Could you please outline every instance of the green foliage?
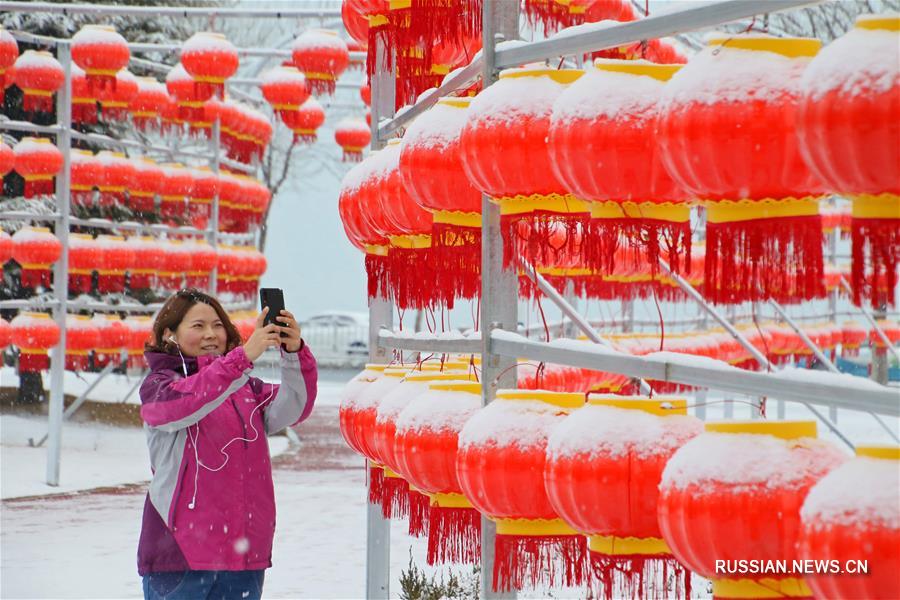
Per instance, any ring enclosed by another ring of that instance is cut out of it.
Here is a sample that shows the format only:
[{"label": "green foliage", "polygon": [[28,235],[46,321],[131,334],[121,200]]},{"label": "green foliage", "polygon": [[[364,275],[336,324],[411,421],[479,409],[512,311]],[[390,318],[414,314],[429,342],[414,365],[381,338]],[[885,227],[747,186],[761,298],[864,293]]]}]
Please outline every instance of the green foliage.
[{"label": "green foliage", "polygon": [[469,573],[461,574],[451,571],[447,577],[446,582],[443,574],[429,576],[417,567],[413,559],[410,548],[408,568],[401,572],[400,583],[401,589],[399,597],[403,600],[477,599],[479,595],[480,579],[480,569],[474,566]]}]

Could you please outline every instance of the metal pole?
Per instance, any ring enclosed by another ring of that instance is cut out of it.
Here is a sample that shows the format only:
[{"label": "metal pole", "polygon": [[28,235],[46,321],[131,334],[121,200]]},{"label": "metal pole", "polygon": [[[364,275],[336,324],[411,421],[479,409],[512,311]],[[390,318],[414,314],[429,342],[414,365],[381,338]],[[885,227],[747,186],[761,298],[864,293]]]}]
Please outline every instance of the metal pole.
[{"label": "metal pole", "polygon": [[71,118],[71,45],[67,40],[57,45],[57,59],[64,69],[64,82],[56,96],[57,123],[60,128],[56,143],[63,156],[63,166],[56,179],[56,199],[60,216],[55,233],[64,248],[61,256],[54,266],[53,282],[54,292],[57,303],[53,309],[53,316],[60,330],[60,339],[52,354],[48,416],[48,432],[49,438],[47,458],[46,481],[49,486],[59,486],[62,429],[64,406],[64,383],[66,336],[66,321],[68,294],[68,244],[70,209]]},{"label": "metal pole", "polygon": [[[210,221],[207,225],[207,235],[209,242],[213,249],[217,251],[219,235],[218,236],[219,224],[219,193],[217,188],[212,200]],[[212,155],[211,168],[214,174],[218,176],[220,172],[221,128],[221,123],[220,119],[217,115],[212,125]],[[208,287],[211,294],[215,295],[217,291],[217,267],[214,267],[209,276],[209,280]]]},{"label": "metal pole", "polygon": [[[897,348],[893,346],[886,335],[870,312],[864,306],[857,306],[853,305],[865,318],[881,340],[898,360],[900,360],[900,353]],[[850,286],[845,277],[841,276],[841,285],[852,298],[852,291]]]},{"label": "metal pole", "polygon": [[840,371],[812,340],[811,340],[799,325],[791,318],[780,304],[772,298],[768,302],[780,316],[795,332],[799,336],[801,340],[813,353],[818,360],[825,366],[828,371],[835,373],[840,373]]},{"label": "metal pole", "polygon": [[[83,404],[92,390],[115,368],[116,362],[114,361],[107,364],[105,368],[100,372],[98,376],[89,386],[65,411],[63,415],[63,421],[68,420]],[[38,441],[34,442],[33,438],[29,438],[29,446],[34,447],[39,447],[45,443],[49,436],[49,432]]]}]

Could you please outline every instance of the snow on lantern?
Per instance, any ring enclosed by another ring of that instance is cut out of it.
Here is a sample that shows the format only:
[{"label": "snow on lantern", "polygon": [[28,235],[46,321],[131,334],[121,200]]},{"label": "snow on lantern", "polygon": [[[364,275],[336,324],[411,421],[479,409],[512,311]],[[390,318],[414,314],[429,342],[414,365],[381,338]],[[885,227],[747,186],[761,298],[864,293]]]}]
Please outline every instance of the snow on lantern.
[{"label": "snow on lantern", "polygon": [[2,184],[2,178],[8,173],[13,170],[15,163],[15,154],[12,148],[0,139],[0,184]]},{"label": "snow on lantern", "polygon": [[191,256],[190,267],[186,274],[186,286],[201,289],[207,289],[209,286],[210,275],[216,267],[218,260],[218,256],[215,250],[204,240],[199,239],[185,244]]},{"label": "snow on lantern", "polygon": [[97,95],[95,90],[92,90],[85,73],[77,64],[71,64],[71,71],[72,98],[71,107],[71,118],[73,123],[78,124],[96,124],[98,121],[98,116]]},{"label": "snow on lantern", "polygon": [[590,216],[586,204],[569,193],[552,169],[547,141],[553,103],[567,87],[583,74],[581,70],[559,70],[531,67],[503,70],[498,82],[479,93],[472,101],[468,110],[468,121],[461,133],[460,144],[463,165],[470,182],[500,205],[505,267],[517,265],[517,257],[521,256],[531,262],[548,262],[555,253],[573,251],[571,240],[561,248],[552,247],[548,239],[555,223],[562,224],[573,234],[584,229]]},{"label": "snow on lantern", "polygon": [[72,149],[70,156],[70,185],[71,201],[74,206],[86,207],[93,204],[95,187],[102,180],[104,173],[104,165],[94,154],[87,150]]},{"label": "snow on lantern", "polygon": [[282,120],[286,122],[283,114],[297,111],[302,104],[311,96],[306,84],[306,78],[297,68],[288,66],[280,66],[267,71],[262,77],[260,88],[262,94]]},{"label": "snow on lantern", "polygon": [[842,356],[858,356],[860,347],[867,341],[869,334],[868,329],[864,327],[859,323],[855,321],[845,321],[841,326],[842,339],[841,340],[841,352]]},{"label": "snow on lantern", "polygon": [[104,121],[125,121],[129,113],[129,106],[137,95],[139,90],[137,79],[129,70],[123,68],[116,76],[116,82],[114,88],[104,90],[100,95],[99,100]]},{"label": "snow on lantern", "polygon": [[208,99],[198,96],[194,80],[180,62],[170,70],[165,79],[165,85],[170,97],[174,99],[178,109],[178,118],[185,120],[193,119],[198,120],[202,118],[203,104]]},{"label": "snow on lantern", "polygon": [[6,231],[0,230],[0,268],[12,258],[14,243],[11,236]]},{"label": "snow on lantern", "polygon": [[101,258],[98,271],[98,292],[103,293],[119,293],[125,290],[125,272],[135,266],[135,255],[132,247],[126,243],[123,237],[110,235],[100,235],[96,240],[101,249]]},{"label": "snow on lantern", "polygon": [[242,287],[242,292],[245,297],[250,298],[256,295],[260,280],[267,270],[267,261],[263,253],[252,247],[244,249],[247,255],[245,259],[247,264],[247,274],[245,279],[245,283]]},{"label": "snow on lantern", "polygon": [[243,200],[243,185],[241,180],[233,174],[226,172],[222,172],[218,175],[219,195],[219,228],[221,231],[230,232],[236,231],[242,228],[240,221],[241,216],[239,207]]},{"label": "snow on lantern", "polygon": [[179,240],[168,240],[161,244],[162,252],[160,269],[157,276],[158,285],[168,291],[173,292],[183,287],[185,266],[189,264],[190,258],[183,242]]},{"label": "snow on lantern", "polygon": [[800,75],[821,46],[820,40],[801,38],[776,38],[760,35],[737,36],[709,40],[709,45],[671,78],[664,88],[659,113],[659,141],[664,167],[680,185],[702,201],[706,207],[707,227],[704,296],[719,304],[770,299],[792,302],[823,296],[822,231],[817,202],[822,186],[802,161],[796,140],[794,118],[800,102]]},{"label": "snow on lantern", "polygon": [[205,229],[212,212],[212,202],[219,192],[220,178],[207,167],[191,170],[193,185],[189,202],[189,214],[192,224],[199,229]]},{"label": "snow on lantern", "polygon": [[117,74],[128,65],[131,56],[126,40],[113,27],[102,25],[84,25],[71,39],[71,56],[74,63],[86,72],[88,87],[97,92],[117,88]]},{"label": "snow on lantern", "polygon": [[126,195],[133,183],[136,172],[135,164],[127,158],[124,153],[106,151],[102,151],[97,154],[97,160],[102,164],[103,170],[102,177],[99,182],[100,198],[100,207],[124,206]]},{"label": "snow on lantern", "polygon": [[325,122],[325,112],[321,105],[315,98],[310,97],[301,105],[297,111],[288,112],[283,114],[282,118],[286,126],[291,129],[294,134],[295,141],[300,141],[306,143],[311,143],[317,140],[317,130]]},{"label": "snow on lantern", "polygon": [[343,149],[343,162],[358,162],[362,160],[363,152],[370,142],[371,138],[371,131],[364,121],[354,118],[349,118],[341,121],[336,125],[334,134],[336,143]]},{"label": "snow on lantern", "polygon": [[0,27],[0,105],[4,100],[5,88],[12,85],[14,77],[14,65],[19,55],[17,40],[6,30]]},{"label": "snow on lantern", "polygon": [[337,36],[337,31],[321,29],[312,29],[304,32],[295,39],[291,47],[293,65],[305,75],[308,88],[313,95],[333,95],[337,78],[342,74],[349,64],[349,51],[345,42]]},{"label": "snow on lantern", "polygon": [[162,114],[169,101],[169,96],[165,86],[154,78],[150,77],[138,77],[137,82],[137,93],[128,105],[128,110],[131,115],[132,121],[137,128],[142,131],[159,127]]},{"label": "snow on lantern", "polygon": [[72,315],[66,315],[66,335],[65,366],[66,370],[75,371],[85,371],[89,366],[89,352],[97,347],[100,341],[100,332],[94,322],[88,316]]},{"label": "snow on lantern", "polygon": [[119,367],[122,349],[126,347],[130,333],[128,326],[116,315],[104,315],[97,313],[92,319],[92,323],[98,328],[99,338],[94,356],[94,367],[103,368],[112,362]]},{"label": "snow on lantern", "polygon": [[835,561],[847,568],[856,561],[865,559],[867,571],[859,573],[811,574],[804,578],[817,598],[832,598],[890,600],[900,597],[900,464],[900,449],[895,446],[857,446],[855,459],[849,460],[816,483],[808,493],[800,511],[801,523],[799,555],[802,560]]},{"label": "snow on lantern", "polygon": [[187,73],[193,77],[196,96],[200,99],[207,100],[214,96],[222,99],[224,90],[224,82],[236,73],[239,66],[239,58],[237,50],[231,42],[222,34],[214,32],[197,32],[182,45],[180,56],[181,63]]},{"label": "snow on lantern", "polygon": [[145,316],[131,316],[124,320],[124,323],[128,329],[128,337],[126,343],[126,348],[128,356],[127,365],[128,369],[143,368],[147,367],[144,357],[145,345],[150,339],[152,328],[152,318]]},{"label": "snow on lantern", "polygon": [[161,202],[159,215],[166,219],[183,218],[187,210],[188,197],[191,195],[193,187],[193,178],[190,171],[177,163],[168,163],[160,165],[164,175],[160,195]]},{"label": "snow on lantern", "polygon": [[459,433],[465,424],[481,407],[481,383],[456,380],[456,382],[433,382],[426,393],[415,396],[397,416],[395,450],[398,469],[408,480],[411,485],[430,496],[430,507],[427,530],[428,534],[427,562],[431,565],[449,563],[479,564],[481,557],[481,515],[463,494],[456,468]]},{"label": "snow on lantern", "polygon": [[56,322],[46,313],[36,313],[20,312],[10,323],[11,333],[10,342],[19,349],[19,362],[18,369],[20,373],[31,372],[37,372],[49,369],[50,364],[48,350],[58,344],[60,339],[60,329]]},{"label": "snow on lantern", "polygon": [[62,152],[48,139],[44,138],[24,137],[13,148],[15,159],[15,171],[25,180],[24,193],[24,198],[32,198],[37,196],[54,194],[54,177],[61,170],[63,163]]},{"label": "snow on lantern", "polygon": [[90,293],[92,289],[92,276],[95,268],[102,263],[102,249],[92,235],[87,234],[69,233],[68,262],[68,280],[69,290],[76,294]]},{"label": "snow on lantern", "polygon": [[260,181],[249,177],[245,183],[246,192],[250,201],[250,223],[258,228],[262,224],[264,216],[268,209],[271,199],[271,193],[268,187]]},{"label": "snow on lantern", "polygon": [[[815,483],[845,460],[843,453],[831,444],[817,439],[816,423],[808,421],[726,421],[705,424],[706,431],[680,448],[666,465],[659,488],[658,518],[663,537],[677,559],[690,570],[711,579],[714,598],[808,597],[812,595],[803,579],[784,574],[746,574],[727,569],[742,559],[770,561],[798,559],[797,546],[800,529],[800,510],[807,493]],[[716,563],[725,560],[725,574],[716,568]]]},{"label": "snow on lantern", "polygon": [[629,256],[629,265],[648,261],[651,271],[656,272],[661,256],[676,273],[689,269],[691,235],[689,195],[663,168],[656,140],[656,114],[665,84],[679,69],[680,65],[659,65],[639,61],[597,60],[592,70],[568,87],[554,103],[549,135],[552,169],[570,192],[590,205],[591,217],[581,248],[585,266],[602,273],[612,273],[620,248],[637,250]]},{"label": "snow on lantern", "polygon": [[478,510],[497,523],[492,589],[499,591],[529,587],[562,585],[567,586],[579,585],[584,581],[587,547],[586,540],[560,518],[551,504],[544,485],[547,441],[553,429],[570,413],[584,404],[585,394],[551,392],[543,390],[499,390],[495,400],[468,420],[460,432],[457,471],[463,493]]},{"label": "snow on lantern", "polygon": [[797,130],[801,153],[810,169],[834,192],[850,196],[852,200],[851,239],[852,249],[852,266],[851,279],[854,303],[871,302],[877,309],[886,303],[894,304],[900,253],[900,104],[900,66],[895,59],[900,16],[894,15],[865,15],[858,18],[855,28],[829,45],[811,61],[801,80],[801,98],[796,116]]},{"label": "snow on lantern", "polygon": [[547,460],[544,477],[549,500],[554,509],[573,529],[587,534],[593,575],[598,597],[690,597],[690,574],[677,562],[663,539],[657,521],[658,489],[664,467],[675,451],[704,430],[701,420],[687,415],[686,400],[682,398],[604,395],[590,397],[587,405],[575,411],[553,430],[547,445]]},{"label": "snow on lantern", "polygon": [[13,243],[12,258],[21,266],[21,287],[28,288],[49,287],[51,283],[51,265],[58,260],[62,252],[62,245],[58,238],[50,232],[49,228],[31,227],[23,227],[12,236]]},{"label": "snow on lantern", "polygon": [[[342,436],[349,447],[360,455],[366,456],[357,437],[357,429],[354,422],[358,413],[356,409],[356,401],[370,384],[382,378],[387,365],[366,364],[365,368],[343,387],[341,392],[339,410],[339,424]],[[383,480],[383,471],[381,468],[367,471],[370,478],[377,472],[377,478],[370,479],[367,483],[368,488],[378,485],[378,490],[370,492],[370,501],[380,505],[383,490],[382,486]]]},{"label": "snow on lantern", "polygon": [[24,92],[23,109],[27,112],[44,112],[48,113],[53,111],[53,94],[63,85],[65,77],[63,69],[59,62],[48,52],[28,50],[19,56],[14,65],[14,82]]},{"label": "snow on lantern", "polygon": [[152,289],[155,285],[157,273],[163,265],[164,256],[164,249],[161,243],[151,236],[131,237],[127,242],[134,254],[134,266],[129,271],[129,286],[130,290],[147,289]]},{"label": "snow on lantern", "polygon": [[132,211],[151,213],[155,212],[156,195],[161,192],[165,183],[165,172],[151,158],[142,157],[131,162],[135,168],[129,190],[128,205]]},{"label": "snow on lantern", "polygon": [[0,351],[4,350],[7,347],[11,344],[12,334],[12,329],[10,323],[1,317],[0,318]]},{"label": "snow on lantern", "polygon": [[400,157],[400,169],[406,189],[420,207],[433,213],[432,241],[436,271],[436,286],[454,297],[473,298],[480,294],[481,251],[481,193],[471,184],[464,171],[460,148],[460,134],[466,123],[470,98],[441,98],[438,103],[415,120],[405,134]]}]

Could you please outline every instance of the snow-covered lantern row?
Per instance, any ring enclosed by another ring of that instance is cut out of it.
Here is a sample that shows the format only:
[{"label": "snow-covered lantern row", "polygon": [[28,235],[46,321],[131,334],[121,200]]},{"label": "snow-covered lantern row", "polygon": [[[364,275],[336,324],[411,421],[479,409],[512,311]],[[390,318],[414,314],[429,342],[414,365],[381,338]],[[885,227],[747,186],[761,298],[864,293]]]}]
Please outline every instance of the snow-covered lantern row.
[{"label": "snow-covered lantern row", "polygon": [[71,55],[73,62],[85,72],[89,88],[96,94],[117,87],[116,75],[127,66],[131,56],[126,40],[112,26],[98,25],[84,25],[71,39]]},{"label": "snow-covered lantern row", "polygon": [[897,100],[900,89],[900,66],[896,60],[897,36],[900,29],[900,15],[861,15],[852,30],[826,47],[809,65],[802,78],[797,117],[797,130],[801,153],[810,169],[824,182],[829,190],[852,198],[851,236],[853,257],[851,279],[853,298],[856,305],[868,300],[875,307],[894,303],[900,250],[900,106]]},{"label": "snow-covered lantern row", "polygon": [[14,169],[15,163],[15,154],[12,148],[0,139],[0,184],[2,184],[2,178],[8,173]]},{"label": "snow-covered lantern row", "polygon": [[142,157],[132,161],[134,169],[128,197],[128,207],[133,211],[141,213],[154,213],[156,208],[156,196],[163,191],[165,179],[165,173],[151,158]]},{"label": "snow-covered lantern row", "polygon": [[211,216],[213,199],[219,194],[220,178],[207,167],[191,169],[191,175],[194,182],[189,200],[189,215],[192,225],[199,229],[205,229],[208,225],[208,221]]},{"label": "snow-covered lantern row", "polygon": [[242,207],[244,200],[244,190],[242,180],[235,174],[223,171],[218,176],[219,204],[219,230],[226,232],[237,232],[246,231],[246,224],[241,220]]},{"label": "snow-covered lantern row", "polygon": [[256,296],[260,280],[267,270],[267,260],[264,254],[254,247],[245,247],[244,250],[248,256],[246,259],[248,266],[248,274],[246,282],[242,289],[242,295],[245,300],[251,300]]},{"label": "snow-covered lantern row", "polygon": [[66,335],[65,366],[66,370],[75,371],[85,371],[89,366],[89,355],[92,350],[98,347],[101,341],[100,336],[100,330],[90,317],[78,315],[66,315]]},{"label": "snow-covered lantern row", "polygon": [[71,94],[72,98],[71,103],[71,119],[74,124],[85,124],[92,125],[98,123],[98,110],[97,91],[90,86],[85,71],[76,64],[71,64]]},{"label": "snow-covered lantern row", "polygon": [[70,156],[70,194],[72,206],[87,207],[93,204],[95,188],[104,176],[104,165],[93,153],[87,150],[72,149]]},{"label": "snow-covered lantern row", "polygon": [[858,446],[855,457],[828,474],[812,487],[801,508],[801,528],[798,553],[802,559],[821,561],[835,560],[845,567],[862,558],[866,561],[867,573],[809,574],[805,580],[817,598],[863,598],[885,600],[900,598],[900,471],[900,449],[895,446]]},{"label": "snow-covered lantern row", "polygon": [[180,60],[185,70],[194,80],[195,92],[198,99],[208,100],[214,96],[221,99],[224,91],[224,82],[236,73],[239,66],[239,56],[236,48],[223,34],[214,32],[197,32],[188,39],[181,47]]},{"label": "snow-covered lantern row", "polygon": [[304,32],[295,39],[292,45],[292,64],[305,75],[308,88],[313,95],[333,95],[337,79],[346,69],[349,64],[349,51],[345,42],[338,36],[336,31],[323,29],[313,29]]},{"label": "snow-covered lantern row", "polygon": [[245,342],[252,334],[255,329],[255,325],[258,314],[253,311],[242,311],[232,315],[232,319],[241,337]]},{"label": "snow-covered lantern row", "polygon": [[218,260],[218,256],[216,252],[210,244],[201,238],[184,243],[190,257],[189,269],[186,274],[186,286],[202,289],[208,289],[210,274],[216,267]]},{"label": "snow-covered lantern row", "polygon": [[128,329],[128,336],[126,344],[126,348],[128,356],[127,361],[127,367],[130,369],[143,368],[147,367],[146,361],[144,357],[144,351],[146,343],[150,341],[153,321],[151,317],[143,316],[130,316],[123,321]]},{"label": "snow-covered lantern row", "polygon": [[294,135],[294,140],[304,143],[312,143],[316,141],[317,137],[317,131],[325,121],[325,113],[320,103],[314,98],[310,97],[295,111],[286,112],[282,115],[282,119],[287,127],[290,128]]},{"label": "snow-covered lantern row", "polygon": [[364,369],[350,380],[343,388],[340,395],[339,416],[339,425],[342,436],[346,444],[357,453],[363,455],[360,444],[357,440],[353,420],[356,415],[356,400],[371,383],[383,377],[386,364],[366,364]]},{"label": "snow-covered lantern row", "polygon": [[48,113],[53,111],[53,94],[62,87],[64,80],[64,71],[59,62],[48,52],[27,50],[18,57],[13,66],[14,82],[24,92],[23,109],[27,112],[43,112]]},{"label": "snow-covered lantern row", "polygon": [[335,142],[343,149],[343,156],[342,160],[345,162],[358,162],[362,160],[363,152],[368,146],[371,140],[371,131],[364,121],[357,118],[348,118],[339,122],[335,128]]},{"label": "snow-covered lantern row", "polygon": [[[884,319],[877,321],[879,327],[892,346],[896,346],[900,345],[900,323],[895,320]],[[870,343],[876,353],[882,355],[887,354],[887,347],[885,343],[874,329],[870,333]]]},{"label": "snow-covered lantern row", "polygon": [[400,467],[397,454],[396,436],[398,415],[415,398],[427,392],[431,381],[470,380],[468,372],[449,369],[444,371],[428,371],[408,374],[403,378],[403,383],[382,398],[375,411],[375,421],[372,441],[375,461],[384,465],[384,493],[382,497],[382,515],[386,518],[398,518],[409,517],[409,534],[419,536],[426,534],[429,501],[427,496],[421,491],[410,486],[407,473]]},{"label": "snow-covered lantern row", "polygon": [[430,497],[427,531],[428,537],[427,563],[431,565],[448,563],[479,564],[481,559],[481,515],[464,495],[456,470],[459,434],[464,425],[481,407],[481,383],[466,381],[470,377],[464,376],[462,381],[432,382],[427,392],[414,397],[396,417],[396,433],[395,450],[398,468],[408,480],[411,487],[417,488]]},{"label": "snow-covered lantern row", "polygon": [[60,329],[56,322],[46,313],[38,313],[20,312],[10,323],[12,344],[19,349],[19,364],[18,369],[20,373],[31,372],[37,372],[48,369],[50,365],[49,361],[48,350],[58,344],[60,339]]},{"label": "snow-covered lantern row", "polygon": [[20,283],[23,288],[31,288],[50,287],[52,278],[51,267],[60,257],[62,253],[62,245],[59,239],[47,228],[26,226],[17,231],[12,237],[13,244],[12,257],[21,267],[21,278]]},{"label": "snow-covered lantern row", "polygon": [[192,193],[194,183],[192,172],[179,163],[166,163],[159,166],[163,173],[163,178],[160,193],[160,216],[166,219],[183,219],[187,213],[188,199]]},{"label": "snow-covered lantern row", "polygon": [[376,152],[372,152],[367,159],[349,170],[345,175],[341,182],[338,206],[340,218],[346,235],[350,243],[365,254],[364,264],[367,276],[367,298],[387,297],[387,257],[389,242],[375,227],[370,217],[372,213],[366,203],[363,188],[373,156]]},{"label": "snow-covered lantern row", "polygon": [[494,401],[470,418],[460,432],[457,471],[463,493],[478,510],[496,522],[495,555],[492,588],[498,591],[562,585],[568,587],[582,584],[585,579],[586,539],[562,520],[551,504],[544,485],[547,441],[555,427],[570,413],[584,404],[585,394],[518,390],[499,390]]},{"label": "snow-covered lantern row", "polygon": [[150,77],[138,77],[137,82],[137,92],[128,107],[132,122],[138,130],[143,131],[159,128],[162,114],[168,104],[169,96],[165,86],[154,78]]},{"label": "snow-covered lantern row", "polygon": [[107,122],[116,121],[126,121],[129,115],[129,107],[131,102],[137,96],[139,88],[137,79],[128,69],[123,69],[116,74],[114,87],[103,90],[100,94],[99,100],[103,120]]},{"label": "snow-covered lantern row", "polygon": [[553,170],[569,191],[589,204],[591,217],[580,248],[586,267],[605,273],[613,270],[621,248],[633,248],[628,264],[638,264],[646,259],[655,274],[661,256],[676,273],[689,268],[691,237],[689,195],[663,168],[656,140],[656,114],[665,84],[679,69],[680,65],[657,65],[642,61],[596,60],[594,67],[562,93],[553,105],[549,136],[550,157]]},{"label": "snow-covered lantern row", "polygon": [[129,289],[134,290],[142,290],[156,288],[158,272],[163,268],[165,251],[163,243],[151,236],[137,236],[129,238],[127,242],[134,254],[134,267],[129,270]]},{"label": "snow-covered lantern row", "polygon": [[130,331],[126,324],[117,315],[106,315],[97,313],[93,316],[92,321],[99,331],[99,339],[94,356],[94,366],[101,369],[111,363],[119,366],[121,353],[128,343]]},{"label": "snow-covered lantern row", "polygon": [[14,243],[12,237],[6,231],[0,230],[0,268],[12,258]]},{"label": "snow-covered lantern row", "polygon": [[[157,284],[163,289],[169,292],[174,292],[184,286],[185,266],[190,264],[189,250],[181,240],[166,240],[160,244],[163,250],[161,264],[157,277]],[[216,264],[220,264],[218,256]]]},{"label": "snow-covered lantern row", "polygon": [[469,181],[463,168],[460,146],[460,134],[467,121],[470,98],[441,98],[436,105],[417,118],[410,126],[405,134],[400,156],[400,170],[406,189],[419,206],[433,214],[432,244],[436,275],[435,285],[452,297],[473,298],[480,295],[481,249],[481,193]]},{"label": "snow-covered lantern row", "polygon": [[705,204],[707,219],[704,294],[711,302],[731,304],[771,298],[783,302],[795,302],[823,296],[822,228],[817,205],[823,186],[802,160],[796,139],[794,116],[800,104],[801,74],[821,46],[820,40],[805,38],[777,38],[761,35],[740,35],[713,39],[665,84],[659,112],[659,141],[663,164],[675,181]]},{"label": "snow-covered lantern row", "polygon": [[687,415],[687,401],[683,398],[656,396],[652,399],[646,397],[605,395],[591,397],[587,405],[575,411],[554,428],[547,445],[547,458],[544,480],[551,505],[570,527],[587,535],[596,597],[690,597],[690,574],[675,559],[662,537],[657,520],[658,487],[667,461],[682,446],[704,430],[700,419]]},{"label": "snow-covered lantern row", "polygon": [[[658,505],[659,526],[665,540],[675,557],[690,570],[713,581],[713,595],[717,598],[771,597],[775,594],[784,597],[810,597],[812,593],[804,581],[790,573],[744,573],[734,566],[739,560],[792,561],[799,558],[797,548],[800,529],[800,508],[811,487],[847,458],[831,443],[817,439],[816,423],[811,421],[760,421],[706,422],[706,431],[683,446],[672,456],[663,472]],[[716,569],[717,562],[725,561],[725,572]]]},{"label": "snow-covered lantern row", "polygon": [[24,191],[24,198],[31,198],[43,195],[52,195],[55,190],[55,183],[54,179],[63,166],[63,156],[59,149],[47,138],[24,137],[13,147],[15,171],[25,180]]},{"label": "snow-covered lantern row", "polygon": [[573,233],[583,231],[589,219],[587,204],[569,193],[552,168],[547,140],[549,135],[552,105],[565,89],[583,75],[582,71],[526,67],[502,71],[498,82],[479,93],[470,104],[467,123],[461,132],[460,145],[464,169],[473,186],[491,197],[500,206],[504,253],[504,267],[517,267],[517,255],[531,262],[544,262],[557,251],[574,251],[571,240],[564,248],[552,248],[549,238],[552,224],[560,223]]},{"label": "snow-covered lantern row", "polygon": [[19,55],[18,44],[14,37],[6,30],[0,27],[0,103],[4,102],[5,89],[14,83],[14,65]]},{"label": "snow-covered lantern row", "polygon": [[254,248],[249,247],[218,245],[217,280],[217,287],[219,291],[233,294],[241,298],[248,299],[254,296],[257,290],[259,279],[265,272],[267,263],[264,255]]},{"label": "snow-covered lantern row", "polygon": [[136,168],[133,162],[128,159],[124,153],[103,150],[96,155],[103,168],[102,176],[99,182],[100,198],[100,206],[108,208],[124,206],[126,197],[134,181]]},{"label": "snow-covered lantern row", "polygon": [[68,285],[70,293],[79,294],[90,293],[92,289],[92,276],[95,269],[102,265],[103,250],[98,242],[89,234],[70,233],[68,240]]},{"label": "snow-covered lantern row", "polygon": [[5,350],[12,342],[12,328],[10,323],[1,317],[0,318],[0,351]]},{"label": "snow-covered lantern row", "polygon": [[306,78],[297,68],[290,66],[278,66],[264,73],[261,79],[260,89],[264,97],[282,121],[287,124],[290,119],[290,113],[296,112],[305,101],[311,96],[306,84]]},{"label": "snow-covered lantern row", "polygon": [[187,119],[189,136],[196,139],[211,139],[213,124],[220,115],[223,101],[213,98],[203,102],[201,108],[189,118]]},{"label": "snow-covered lantern row", "polygon": [[125,275],[127,271],[135,266],[135,256],[133,248],[130,244],[126,243],[124,237],[111,235],[99,235],[96,241],[101,250],[100,261],[98,267],[98,290],[101,294],[125,292]]},{"label": "snow-covered lantern row", "polygon": [[196,88],[194,80],[181,63],[177,63],[166,75],[165,84],[169,96],[174,99],[178,109],[178,118],[182,120],[197,119],[202,118],[203,104],[208,98],[200,97]]},{"label": "snow-covered lantern row", "polygon": [[228,100],[217,105],[222,131],[222,142],[225,147],[229,158],[245,163],[261,159],[266,147],[271,139],[273,128],[267,117],[258,111],[238,103]]}]

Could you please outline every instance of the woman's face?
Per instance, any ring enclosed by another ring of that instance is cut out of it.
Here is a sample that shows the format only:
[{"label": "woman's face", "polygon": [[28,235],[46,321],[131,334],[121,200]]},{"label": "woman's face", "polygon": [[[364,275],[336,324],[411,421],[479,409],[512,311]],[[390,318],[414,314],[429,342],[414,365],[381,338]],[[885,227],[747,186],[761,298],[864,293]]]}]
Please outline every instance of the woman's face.
[{"label": "woman's face", "polygon": [[174,337],[182,354],[194,357],[205,355],[220,355],[225,353],[227,338],[227,333],[223,323],[214,309],[206,303],[198,302],[189,309],[174,333]]}]

